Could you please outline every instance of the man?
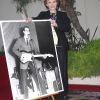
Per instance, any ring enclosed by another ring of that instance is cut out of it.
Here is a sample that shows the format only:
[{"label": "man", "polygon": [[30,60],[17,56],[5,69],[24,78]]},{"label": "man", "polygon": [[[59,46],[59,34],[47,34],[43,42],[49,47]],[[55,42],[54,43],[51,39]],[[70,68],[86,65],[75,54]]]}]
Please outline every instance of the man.
[{"label": "man", "polygon": [[[13,48],[13,51],[16,56],[17,54],[18,59],[19,57],[20,63],[20,80],[19,84],[20,84],[21,93],[23,94],[24,98],[28,98],[28,93],[27,82],[28,84],[27,79],[27,75],[28,67],[31,69],[32,75],[36,83],[38,91],[39,90],[42,89],[40,90],[44,93],[42,94],[46,94],[46,90],[42,79],[39,73],[40,70],[38,69],[34,59],[36,58],[34,57],[41,57],[45,59],[46,59],[47,55],[43,54],[45,55],[40,54],[42,55],[39,54],[34,41],[35,40],[31,39],[29,27],[27,26],[23,27],[22,30],[23,36],[19,38],[18,39],[15,44]],[[41,67],[40,69],[42,69]],[[37,55],[38,54],[40,55]]]}]

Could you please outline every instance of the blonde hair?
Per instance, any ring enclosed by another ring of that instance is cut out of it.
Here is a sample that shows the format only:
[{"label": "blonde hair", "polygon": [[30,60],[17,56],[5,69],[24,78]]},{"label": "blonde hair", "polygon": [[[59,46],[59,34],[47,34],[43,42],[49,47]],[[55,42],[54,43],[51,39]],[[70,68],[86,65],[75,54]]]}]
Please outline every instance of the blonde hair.
[{"label": "blonde hair", "polygon": [[[59,9],[60,4],[60,0],[56,0],[57,4],[57,9]],[[44,4],[47,9],[48,9],[47,5],[47,1],[49,0],[44,0]]]}]

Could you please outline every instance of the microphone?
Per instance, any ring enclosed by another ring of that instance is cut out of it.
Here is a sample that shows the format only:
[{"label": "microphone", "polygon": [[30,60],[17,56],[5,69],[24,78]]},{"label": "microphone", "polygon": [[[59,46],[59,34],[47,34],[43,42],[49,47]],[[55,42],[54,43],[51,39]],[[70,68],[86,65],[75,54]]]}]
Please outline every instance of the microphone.
[{"label": "microphone", "polygon": [[52,20],[56,20],[56,13],[51,13],[51,18]]}]

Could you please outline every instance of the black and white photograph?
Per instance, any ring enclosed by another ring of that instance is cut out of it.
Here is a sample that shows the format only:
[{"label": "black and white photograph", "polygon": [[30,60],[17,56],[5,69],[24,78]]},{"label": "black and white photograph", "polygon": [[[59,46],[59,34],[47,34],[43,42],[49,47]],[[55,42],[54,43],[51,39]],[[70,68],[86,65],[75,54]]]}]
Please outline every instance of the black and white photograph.
[{"label": "black and white photograph", "polygon": [[1,24],[1,32],[2,34],[4,47],[7,64],[8,71],[11,88],[13,99],[13,100],[34,99],[40,98],[44,96],[46,96],[57,93],[63,91],[62,79],[60,71],[59,62],[59,61],[56,48],[54,39],[53,32],[55,32],[49,20],[36,20],[31,22],[27,22],[24,20],[10,20],[6,21],[2,21]]}]

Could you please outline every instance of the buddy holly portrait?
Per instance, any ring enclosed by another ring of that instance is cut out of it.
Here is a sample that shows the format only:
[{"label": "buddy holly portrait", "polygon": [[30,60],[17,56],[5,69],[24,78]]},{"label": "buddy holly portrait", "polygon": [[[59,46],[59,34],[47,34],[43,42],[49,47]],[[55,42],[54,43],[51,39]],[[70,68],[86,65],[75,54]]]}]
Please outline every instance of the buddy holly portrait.
[{"label": "buddy holly portrait", "polygon": [[59,92],[63,91],[62,80],[60,72],[59,63],[56,49],[54,43],[53,34],[51,33],[55,31],[53,29],[51,26],[50,22],[47,20],[38,20],[27,23],[26,22],[21,20],[17,21],[16,20],[14,21],[4,21],[1,23],[1,27],[3,40],[6,58],[7,62],[7,66],[9,74],[9,76],[11,87],[13,98],[14,100],[29,99],[33,99]]}]

